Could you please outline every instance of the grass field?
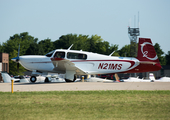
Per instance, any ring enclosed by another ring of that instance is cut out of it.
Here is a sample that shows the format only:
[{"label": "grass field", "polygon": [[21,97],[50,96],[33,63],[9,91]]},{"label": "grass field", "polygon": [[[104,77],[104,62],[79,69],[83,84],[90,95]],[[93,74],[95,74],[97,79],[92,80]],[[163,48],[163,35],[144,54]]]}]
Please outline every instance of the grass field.
[{"label": "grass field", "polygon": [[161,119],[166,120],[170,119],[170,91],[53,91],[51,92],[17,92],[13,93],[5,92],[0,92],[0,120],[22,120],[20,119],[28,120],[32,119],[41,120],[50,120],[48,119],[59,120],[72,119],[77,120],[81,119],[82,120],[96,120],[100,119],[104,120],[125,119],[133,120],[137,119],[154,120]]}]

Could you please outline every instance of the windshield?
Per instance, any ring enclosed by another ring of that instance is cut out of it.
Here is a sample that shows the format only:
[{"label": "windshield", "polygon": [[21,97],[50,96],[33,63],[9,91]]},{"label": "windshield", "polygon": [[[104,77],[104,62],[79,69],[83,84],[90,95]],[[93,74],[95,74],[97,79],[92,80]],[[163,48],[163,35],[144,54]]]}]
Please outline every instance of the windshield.
[{"label": "windshield", "polygon": [[55,51],[56,50],[54,50],[50,52],[45,55],[45,56],[50,57],[52,56]]}]

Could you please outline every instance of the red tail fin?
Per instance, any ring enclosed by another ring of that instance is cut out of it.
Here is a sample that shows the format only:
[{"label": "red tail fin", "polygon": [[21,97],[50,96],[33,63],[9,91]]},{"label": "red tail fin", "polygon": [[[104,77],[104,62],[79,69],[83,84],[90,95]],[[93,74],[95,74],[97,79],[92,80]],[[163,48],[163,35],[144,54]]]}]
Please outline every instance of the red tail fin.
[{"label": "red tail fin", "polygon": [[138,54],[137,59],[141,61],[147,61],[159,63],[159,60],[157,56],[153,45],[151,41],[151,39],[147,38],[139,38],[138,49]]}]

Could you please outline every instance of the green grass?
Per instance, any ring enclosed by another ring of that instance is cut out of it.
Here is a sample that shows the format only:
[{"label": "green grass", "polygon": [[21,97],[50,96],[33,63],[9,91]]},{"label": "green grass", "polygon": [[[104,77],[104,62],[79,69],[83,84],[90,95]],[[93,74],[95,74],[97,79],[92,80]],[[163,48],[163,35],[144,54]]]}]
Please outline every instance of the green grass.
[{"label": "green grass", "polygon": [[17,92],[13,93],[5,92],[0,92],[0,120],[30,120],[34,119],[37,120],[47,120],[51,119],[58,120],[73,119],[80,120],[78,119],[85,120],[96,120],[100,119],[104,120],[125,119],[134,120],[139,119],[152,120],[159,120],[161,119],[166,120],[170,119],[170,91],[54,91],[50,92]]}]

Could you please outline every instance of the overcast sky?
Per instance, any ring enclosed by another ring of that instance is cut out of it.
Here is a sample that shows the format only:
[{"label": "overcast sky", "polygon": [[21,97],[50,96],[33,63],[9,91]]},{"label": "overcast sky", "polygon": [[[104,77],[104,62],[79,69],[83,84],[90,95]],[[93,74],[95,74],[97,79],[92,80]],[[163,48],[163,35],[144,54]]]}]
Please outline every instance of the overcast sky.
[{"label": "overcast sky", "polygon": [[[111,44],[115,44],[119,45],[119,50],[125,45],[130,44],[130,40],[128,36],[128,26],[133,27],[138,27],[138,12],[139,10],[140,32],[140,37],[146,37],[152,39],[153,44],[158,43],[163,51],[167,54],[168,51],[170,51],[170,0],[0,0],[0,43],[5,42],[12,36],[17,33],[28,32],[32,36],[39,39],[39,41],[44,39],[49,38],[53,41],[57,40],[61,35],[72,34],[94,35],[96,34],[102,37],[104,41],[107,41]],[[136,15],[136,22],[133,21]]]}]

